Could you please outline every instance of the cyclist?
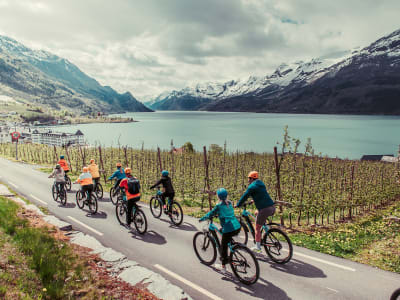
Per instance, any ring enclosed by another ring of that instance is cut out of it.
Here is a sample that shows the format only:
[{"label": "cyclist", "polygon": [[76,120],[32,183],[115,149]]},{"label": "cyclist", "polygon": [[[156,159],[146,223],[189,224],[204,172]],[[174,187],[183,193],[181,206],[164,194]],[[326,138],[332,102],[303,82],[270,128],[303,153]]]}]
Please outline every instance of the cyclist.
[{"label": "cyclist", "polygon": [[124,170],[122,168],[122,164],[118,162],[119,163],[116,163],[117,170],[106,180],[111,180],[115,178],[117,178],[117,180],[115,184],[114,185],[114,195],[115,195],[117,191],[117,187],[119,187],[119,185],[122,179],[126,178]]},{"label": "cyclist", "polygon": [[93,191],[93,183],[92,176],[89,171],[89,168],[84,166],[82,170],[83,172],[79,177],[75,183],[79,183],[81,185],[81,189],[82,197],[86,197],[87,191],[89,194],[89,199],[86,200],[90,200],[91,196],[91,194]]},{"label": "cyclist", "polygon": [[161,184],[163,184],[162,185],[164,189],[163,194],[162,192],[161,197],[163,204],[163,208],[166,209],[166,204],[165,200],[167,196],[168,198],[169,209],[168,212],[169,214],[172,213],[172,205],[175,194],[171,178],[169,177],[169,173],[166,169],[161,172],[161,179],[159,180],[153,185],[149,188],[152,189]]},{"label": "cyclist", "polygon": [[218,216],[222,227],[221,253],[221,265],[215,265],[216,268],[221,270],[226,271],[226,265],[228,262],[228,243],[231,241],[232,237],[236,235],[240,232],[241,226],[235,215],[233,207],[232,202],[227,199],[228,193],[225,188],[219,188],[217,191],[217,195],[220,201],[214,208],[199,220],[200,222],[210,218],[214,216]]},{"label": "cyclist", "polygon": [[133,207],[136,206],[136,202],[140,200],[140,186],[139,182],[136,177],[135,177],[131,174],[131,170],[128,166],[125,170],[126,178],[122,179],[119,185],[123,190],[125,193],[127,201],[127,208],[128,210],[126,216],[126,222],[129,227],[131,225],[132,219],[131,220]]},{"label": "cyclist", "polygon": [[65,173],[64,171],[58,163],[55,167],[55,168],[48,178],[55,178],[57,193],[59,193],[64,190],[65,186]]},{"label": "cyclist", "polygon": [[91,159],[90,161],[90,165],[88,166],[89,170],[90,174],[91,173],[93,181],[94,181],[94,190],[96,190],[96,187],[99,182],[100,178],[99,169],[97,164],[96,164],[94,159]]},{"label": "cyclist", "polygon": [[256,245],[251,249],[254,251],[260,253],[261,251],[261,229],[265,222],[268,217],[274,215],[275,211],[275,207],[274,202],[271,198],[267,191],[265,184],[259,179],[259,175],[257,171],[251,171],[248,175],[248,179],[249,185],[247,189],[240,199],[235,207],[239,207],[250,197],[252,197],[256,207],[258,211],[256,219],[256,230],[255,237]]},{"label": "cyclist", "polygon": [[64,171],[66,177],[70,169],[69,168],[68,162],[65,159],[63,154],[62,156],[61,154],[60,159],[57,164],[59,164]]}]

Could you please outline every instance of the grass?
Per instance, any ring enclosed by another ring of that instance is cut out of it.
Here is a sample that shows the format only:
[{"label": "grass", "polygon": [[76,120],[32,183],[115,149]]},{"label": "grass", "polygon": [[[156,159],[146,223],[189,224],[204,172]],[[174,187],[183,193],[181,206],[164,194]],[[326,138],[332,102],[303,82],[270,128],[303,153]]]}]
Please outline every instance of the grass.
[{"label": "grass", "polygon": [[400,252],[399,248],[400,242],[400,223],[393,222],[389,221],[388,216],[395,216],[400,217],[400,198],[384,209],[378,209],[365,216],[356,219],[351,223],[341,223],[322,228],[321,227],[289,233],[291,239],[294,244],[325,253],[378,267],[385,270],[400,273]]}]

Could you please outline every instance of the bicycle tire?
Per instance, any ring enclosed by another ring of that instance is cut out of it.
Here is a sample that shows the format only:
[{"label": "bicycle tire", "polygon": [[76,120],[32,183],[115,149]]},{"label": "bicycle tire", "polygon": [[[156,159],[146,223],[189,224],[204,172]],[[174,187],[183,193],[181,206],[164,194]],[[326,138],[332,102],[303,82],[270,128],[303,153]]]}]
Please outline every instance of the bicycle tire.
[{"label": "bicycle tire", "polygon": [[136,229],[140,234],[144,234],[147,230],[147,220],[145,215],[143,211],[139,208],[138,207],[135,211],[135,212],[132,219]]},{"label": "bicycle tire", "polygon": [[242,244],[247,245],[248,241],[248,234],[249,236],[248,230],[249,232],[247,225],[242,221],[240,221],[241,229],[239,233],[235,238],[235,241]]},{"label": "bicycle tire", "polygon": [[[259,278],[260,274],[260,269],[259,264],[257,259],[251,250],[250,250],[245,246],[241,244],[235,244],[232,248],[229,258],[229,262],[232,270],[235,275],[239,280],[241,282],[247,285],[255,284]],[[254,270],[254,275],[245,276],[248,272],[249,269]]]},{"label": "bicycle tire", "polygon": [[104,195],[103,190],[103,188],[101,184],[99,182],[96,186],[96,188],[95,192],[98,199],[102,199]]},{"label": "bicycle tire", "polygon": [[156,197],[152,197],[150,200],[150,210],[153,216],[153,217],[157,218],[161,218],[160,217],[162,213],[162,205],[161,201],[157,198]]},{"label": "bicycle tire", "polygon": [[176,226],[178,226],[182,224],[183,220],[183,212],[182,208],[178,202],[173,202],[172,205],[171,213],[169,216],[172,223]]},{"label": "bicycle tire", "polygon": [[84,205],[83,197],[81,192],[79,189],[76,193],[76,198],[77,206],[81,209],[83,209]]},{"label": "bicycle tire", "polygon": [[[290,261],[292,257],[293,253],[293,247],[289,237],[283,231],[278,228],[271,228],[263,235],[263,242],[264,248],[267,254],[271,259],[273,261],[279,264],[284,264]],[[285,252],[287,251],[287,255],[280,258],[281,251],[284,247],[283,246],[286,240],[287,248]]]},{"label": "bicycle tire", "polygon": [[125,214],[127,213],[125,205],[121,202],[118,202],[116,206],[116,216],[118,221],[121,225],[126,224],[126,218]]},{"label": "bicycle tire", "polygon": [[392,295],[391,294],[390,300],[400,300],[400,288],[396,290],[395,290]]},{"label": "bicycle tire", "polygon": [[[215,261],[217,257],[217,251],[215,243],[209,236],[207,232],[198,232],[194,235],[193,240],[193,247],[196,255],[201,262],[202,263],[206,265],[212,265]],[[209,259],[205,257],[205,255],[208,250],[211,258]]]},{"label": "bicycle tire", "polygon": [[90,200],[88,202],[89,211],[93,214],[96,214],[98,209],[98,202],[96,194],[93,192],[92,191],[90,198]]},{"label": "bicycle tire", "polygon": [[118,202],[118,198],[119,190],[118,192],[115,196],[114,193],[115,189],[113,186],[110,190],[110,199],[112,203],[112,204],[116,205]]},{"label": "bicycle tire", "polygon": [[60,193],[60,201],[63,206],[65,206],[67,201],[67,193],[64,187]]},{"label": "bicycle tire", "polygon": [[71,191],[71,178],[70,180],[69,176],[65,176],[65,189],[66,187],[67,191]]},{"label": "bicycle tire", "polygon": [[58,197],[57,189],[55,185],[56,184],[53,184],[52,189],[52,196],[54,201],[57,201]]}]

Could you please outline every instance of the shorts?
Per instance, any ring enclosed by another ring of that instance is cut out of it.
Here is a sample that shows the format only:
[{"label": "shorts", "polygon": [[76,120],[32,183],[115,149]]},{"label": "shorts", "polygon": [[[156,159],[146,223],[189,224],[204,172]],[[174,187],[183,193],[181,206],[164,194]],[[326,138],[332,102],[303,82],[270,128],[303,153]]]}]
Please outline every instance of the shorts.
[{"label": "shorts", "polygon": [[267,207],[260,210],[259,210],[258,214],[256,218],[256,224],[263,226],[264,224],[269,216],[273,216],[275,212],[275,206],[274,205]]}]

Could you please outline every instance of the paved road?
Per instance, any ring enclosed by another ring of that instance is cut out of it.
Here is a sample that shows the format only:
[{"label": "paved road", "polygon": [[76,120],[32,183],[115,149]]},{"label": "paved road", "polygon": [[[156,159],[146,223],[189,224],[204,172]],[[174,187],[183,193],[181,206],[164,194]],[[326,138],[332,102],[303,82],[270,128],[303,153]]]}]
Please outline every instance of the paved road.
[{"label": "paved road", "polygon": [[259,259],[261,272],[259,281],[252,286],[246,286],[240,283],[234,278],[219,273],[212,268],[200,264],[193,250],[192,243],[193,234],[200,228],[197,219],[185,216],[184,222],[178,229],[172,225],[164,214],[160,220],[153,218],[148,208],[143,207],[149,223],[148,232],[143,236],[129,231],[118,223],[115,216],[115,208],[108,199],[99,202],[99,213],[92,216],[85,210],[80,210],[75,204],[75,193],[68,193],[68,202],[65,207],[61,206],[52,199],[50,190],[53,181],[33,166],[20,163],[16,163],[0,158],[0,181],[4,182],[37,205],[46,206],[51,213],[63,220],[72,224],[77,229],[95,237],[104,245],[125,254],[129,259],[139,262],[143,266],[161,274],[175,285],[179,286],[195,299],[359,299],[389,299],[391,292],[400,287],[400,275],[384,271],[367,266],[298,247],[294,247],[294,255],[291,261],[285,265],[278,265],[266,258]]}]

